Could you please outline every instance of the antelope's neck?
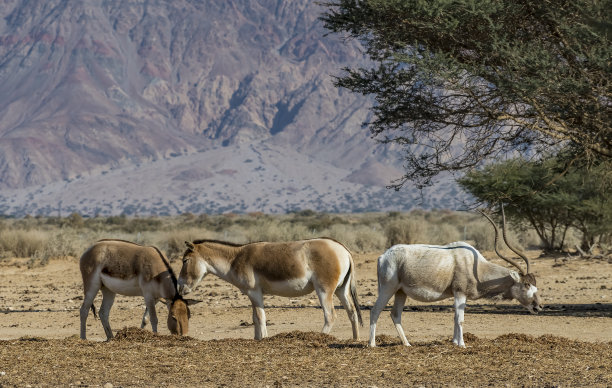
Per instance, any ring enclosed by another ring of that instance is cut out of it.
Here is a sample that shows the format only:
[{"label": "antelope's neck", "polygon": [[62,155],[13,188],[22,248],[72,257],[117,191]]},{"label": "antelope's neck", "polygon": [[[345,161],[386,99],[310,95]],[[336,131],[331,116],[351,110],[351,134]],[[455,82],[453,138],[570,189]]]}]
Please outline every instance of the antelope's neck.
[{"label": "antelope's neck", "polygon": [[487,266],[483,266],[482,271],[479,272],[479,277],[478,290],[481,298],[491,298],[495,296],[501,295],[506,293],[514,283],[514,280],[511,274],[512,271],[502,266],[490,262],[486,262]]}]

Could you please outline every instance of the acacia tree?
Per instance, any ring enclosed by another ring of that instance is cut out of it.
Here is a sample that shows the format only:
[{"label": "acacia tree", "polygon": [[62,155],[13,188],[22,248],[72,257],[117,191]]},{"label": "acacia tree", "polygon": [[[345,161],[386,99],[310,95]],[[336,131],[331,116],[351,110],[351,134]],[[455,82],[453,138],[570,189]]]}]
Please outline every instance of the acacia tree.
[{"label": "acacia tree", "polygon": [[607,243],[612,231],[612,199],[609,194],[612,190],[612,163],[602,163],[588,168],[580,163],[569,163],[566,154],[560,156],[546,157],[537,161],[527,161],[519,158],[489,165],[480,170],[473,170],[458,180],[459,184],[479,200],[491,206],[498,203],[503,203],[509,216],[519,223],[528,223],[534,228],[543,242],[546,250],[562,250],[568,229],[574,227],[582,233],[582,248],[589,250],[595,243]]},{"label": "acacia tree", "polygon": [[366,123],[378,141],[398,143],[406,147],[405,174],[394,186],[397,190],[409,179],[420,187],[430,184],[435,176],[443,171],[458,171],[472,168],[487,158],[511,151],[532,152],[571,143],[589,159],[612,159],[611,66],[612,52],[610,18],[611,0],[481,0],[434,0],[426,1],[394,0],[339,0],[323,3],[327,10],[321,17],[327,30],[360,40],[370,61],[368,66],[344,69],[345,73],[336,79],[335,84],[355,92],[374,96],[373,119]]}]

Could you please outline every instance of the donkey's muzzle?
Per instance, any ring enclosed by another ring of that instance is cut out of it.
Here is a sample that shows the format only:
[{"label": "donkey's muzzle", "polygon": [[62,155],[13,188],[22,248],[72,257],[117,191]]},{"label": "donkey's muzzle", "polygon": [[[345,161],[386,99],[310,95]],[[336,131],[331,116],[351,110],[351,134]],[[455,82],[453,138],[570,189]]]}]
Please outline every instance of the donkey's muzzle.
[{"label": "donkey's muzzle", "polygon": [[191,288],[185,284],[180,284],[178,287],[179,294],[181,295],[185,295],[190,293],[191,292]]}]

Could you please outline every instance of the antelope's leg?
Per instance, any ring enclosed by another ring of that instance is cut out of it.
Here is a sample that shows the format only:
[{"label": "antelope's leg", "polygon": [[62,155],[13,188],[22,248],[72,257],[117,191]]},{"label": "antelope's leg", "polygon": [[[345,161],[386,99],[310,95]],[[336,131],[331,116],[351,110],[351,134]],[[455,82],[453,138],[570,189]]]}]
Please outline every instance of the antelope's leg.
[{"label": "antelope's leg", "polygon": [[351,299],[350,292],[350,281],[347,281],[345,287],[337,289],[335,293],[337,297],[338,297],[347,313],[352,326],[353,337],[354,341],[359,339],[359,332],[358,317],[356,309]]},{"label": "antelope's leg", "polygon": [[109,320],[110,310],[114,302],[115,297],[115,293],[105,287],[102,287],[103,300],[99,311],[99,315],[108,341],[113,338],[113,334],[110,325]]},{"label": "antelope's leg", "polygon": [[455,311],[454,320],[454,330],[453,343],[461,347],[465,347],[463,336],[463,330],[462,326],[464,319],[464,312],[466,305],[466,296],[460,293],[456,293],[454,297],[454,307]]},{"label": "antelope's leg", "polygon": [[368,346],[372,347],[376,346],[375,340],[376,334],[376,327],[379,316],[382,311],[391,297],[395,293],[396,289],[388,286],[380,285],[379,283],[379,294],[376,301],[371,310],[370,315],[370,336]]},{"label": "antelope's leg", "polygon": [[401,317],[403,309],[407,296],[400,288],[395,294],[394,302],[391,313],[391,317],[400,338],[404,346],[410,346],[410,345],[405,335],[403,328],[401,324]]},{"label": "antelope's leg", "polygon": [[89,312],[89,310],[92,306],[95,298],[100,288],[100,282],[99,281],[95,282],[91,282],[88,287],[85,288],[83,303],[80,309],[80,339],[86,339],[86,323]]},{"label": "antelope's leg", "polygon": [[255,339],[259,340],[268,336],[267,332],[266,323],[266,318],[264,308],[263,297],[263,293],[259,290],[250,290],[246,292],[252,304],[253,316],[253,321],[255,333]]}]

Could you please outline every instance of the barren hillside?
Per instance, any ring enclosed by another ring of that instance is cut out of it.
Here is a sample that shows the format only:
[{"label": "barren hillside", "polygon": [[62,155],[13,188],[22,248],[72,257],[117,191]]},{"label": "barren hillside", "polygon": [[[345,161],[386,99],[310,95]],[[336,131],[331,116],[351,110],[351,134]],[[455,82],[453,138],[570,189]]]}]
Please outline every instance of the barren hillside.
[{"label": "barren hillside", "polygon": [[[215,195],[206,181],[181,169],[174,177],[174,167],[165,161],[202,154],[213,155],[232,164],[253,158],[239,153],[253,145],[259,149],[270,147],[282,155],[283,163],[305,159],[316,161],[319,175],[293,186],[263,181],[264,186],[283,191],[302,186],[330,186],[320,180],[329,172],[338,172],[338,180],[348,183],[339,196],[348,195],[348,200],[315,201],[321,211],[341,207],[356,210],[376,207],[376,202],[352,205],[356,193],[371,192],[373,197],[389,196],[409,208],[419,204],[412,200],[420,194],[410,190],[397,194],[387,193],[383,187],[402,175],[400,150],[376,144],[361,125],[368,113],[368,100],[333,87],[332,78],[343,66],[364,60],[355,42],[342,42],[336,37],[328,37],[317,18],[323,9],[312,1],[233,0],[220,2],[179,0],[171,2],[135,1],[40,1],[11,0],[0,3],[0,191],[0,208],[9,214],[44,213],[59,207],[57,197],[63,198],[64,207],[84,211],[81,200],[96,202],[89,206],[102,208],[111,202],[114,213],[124,211],[120,202],[132,202],[149,195],[135,187],[129,195],[124,189],[115,200],[87,191],[111,171],[121,172],[121,181],[152,180],[142,168],[155,164],[157,185],[169,188],[154,201],[171,202],[183,210],[189,207],[175,203],[186,194],[173,183],[189,176],[203,187],[209,197]],[[249,208],[261,208],[253,205],[256,198],[266,194],[255,187],[239,198]],[[420,206],[454,207],[455,203],[446,194],[443,205],[421,201]],[[226,193],[239,190],[241,185],[252,179],[228,182]],[[310,199],[325,196],[328,190],[307,193]],[[299,207],[301,202],[282,197],[279,207],[288,199],[291,207]],[[78,190],[81,195],[69,200],[65,190]],[[277,181],[299,180],[297,176],[278,176]],[[241,164],[237,171],[246,172],[252,165]],[[71,182],[86,179],[82,187],[74,187]],[[36,193],[55,192],[32,201]],[[212,173],[210,166],[198,167]],[[267,171],[275,165],[263,165]]]}]

